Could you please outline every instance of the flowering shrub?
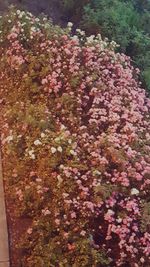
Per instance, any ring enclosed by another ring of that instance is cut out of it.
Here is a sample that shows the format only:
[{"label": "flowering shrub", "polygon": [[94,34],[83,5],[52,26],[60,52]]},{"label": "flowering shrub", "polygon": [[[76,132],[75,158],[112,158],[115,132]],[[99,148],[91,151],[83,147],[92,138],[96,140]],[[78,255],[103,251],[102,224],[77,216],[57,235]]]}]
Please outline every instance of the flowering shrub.
[{"label": "flowering shrub", "polygon": [[77,267],[84,266],[117,266],[148,267],[150,263],[150,230],[149,226],[150,218],[150,201],[149,197],[150,177],[150,160],[149,156],[150,148],[150,102],[138,81],[138,70],[133,68],[128,57],[123,54],[114,53],[115,43],[108,43],[99,36],[91,36],[87,39],[84,33],[78,30],[76,36],[71,36],[70,31],[71,23],[65,31],[53,25],[44,17],[36,18],[29,13],[11,10],[9,14],[1,18],[0,49],[1,62],[0,95],[2,109],[1,132],[4,176],[5,180],[7,197],[16,201],[16,209],[15,213],[19,216],[29,216],[33,221],[20,243],[23,249],[22,266],[26,267],[71,266]]}]

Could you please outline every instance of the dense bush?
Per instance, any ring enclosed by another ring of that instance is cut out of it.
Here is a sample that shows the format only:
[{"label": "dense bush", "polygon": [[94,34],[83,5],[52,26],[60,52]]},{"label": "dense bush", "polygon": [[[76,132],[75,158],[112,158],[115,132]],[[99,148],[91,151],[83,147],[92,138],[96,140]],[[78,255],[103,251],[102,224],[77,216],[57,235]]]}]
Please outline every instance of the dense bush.
[{"label": "dense bush", "polygon": [[150,47],[150,5],[149,1],[127,0],[128,1],[120,0],[87,0],[79,1],[67,0],[65,1],[60,1],[63,8],[64,19],[73,21],[77,25],[78,25],[85,30],[87,34],[101,33],[101,35],[109,38],[109,40],[115,40],[120,46],[119,51],[127,54],[132,57],[135,66],[139,67],[141,71],[141,77],[144,86],[150,90],[150,83],[149,79],[150,73],[150,53],[149,55]]},{"label": "dense bush", "polygon": [[1,134],[3,158],[3,166],[7,199],[15,201],[16,205],[15,213],[19,216],[30,217],[33,222],[19,243],[23,250],[22,267],[50,267],[54,266],[67,267],[89,267],[108,266],[149,267],[150,261],[150,231],[149,226],[150,216],[149,181],[150,169],[150,114],[150,101],[146,96],[145,91],[140,87],[137,74],[139,69],[133,69],[127,56],[114,52],[115,42],[110,43],[101,40],[101,36],[86,38],[83,32],[78,30],[76,36],[71,36],[70,31],[71,23],[65,31],[54,26],[45,18],[36,18],[29,13],[11,10],[9,14],[0,19],[0,65],[1,73],[0,77],[1,121]]},{"label": "dense bush", "polygon": [[95,30],[100,31],[103,36],[107,36],[111,40],[115,40],[120,46],[120,51],[121,51],[131,56],[134,61],[135,66],[137,66],[142,70],[141,76],[144,83],[146,87],[150,90],[150,84],[149,79],[145,73],[148,73],[148,77],[150,74],[149,70],[150,68],[150,53],[149,55],[150,47],[150,31],[149,33],[150,25],[150,14],[149,16],[150,6],[149,1],[141,1],[133,0],[135,1],[127,0],[129,1],[115,0],[101,0],[103,1],[96,0],[91,0],[89,4],[84,8],[85,12],[83,16],[81,25],[86,29],[86,31],[91,33]]},{"label": "dense bush", "polygon": [[77,27],[84,29],[87,34],[95,34],[100,32],[103,37],[107,36],[110,40],[114,40],[120,45],[119,52],[122,52],[130,56],[133,60],[134,66],[140,68],[141,72],[141,77],[144,87],[150,91],[150,52],[150,4],[149,0],[140,1],[142,0],[50,0],[36,0],[32,1],[28,0],[8,0],[0,1],[0,10],[12,3],[17,5],[20,8],[26,9],[37,15],[43,12],[51,17],[55,23],[65,26],[68,21],[72,21],[77,29]]}]

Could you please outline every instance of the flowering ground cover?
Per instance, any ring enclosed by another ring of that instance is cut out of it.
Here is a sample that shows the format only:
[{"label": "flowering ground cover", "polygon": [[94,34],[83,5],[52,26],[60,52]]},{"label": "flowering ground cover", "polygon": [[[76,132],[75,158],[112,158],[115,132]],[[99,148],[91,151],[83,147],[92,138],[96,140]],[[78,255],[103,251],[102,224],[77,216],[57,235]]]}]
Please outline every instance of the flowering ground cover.
[{"label": "flowering ground cover", "polygon": [[20,258],[14,267],[103,267],[107,266],[150,267],[150,200],[149,196],[150,180],[150,100],[138,81],[138,69],[133,68],[128,57],[123,54],[115,53],[115,43],[102,40],[100,35],[87,37],[78,29],[76,36],[71,35],[71,23],[63,30],[49,22],[46,17],[36,18],[29,13],[11,9],[8,14],[0,18],[0,60],[1,73],[0,77],[1,127],[1,137],[3,161],[3,168],[7,206],[13,218],[23,223],[19,228],[20,238],[16,240],[10,245],[20,252]]}]

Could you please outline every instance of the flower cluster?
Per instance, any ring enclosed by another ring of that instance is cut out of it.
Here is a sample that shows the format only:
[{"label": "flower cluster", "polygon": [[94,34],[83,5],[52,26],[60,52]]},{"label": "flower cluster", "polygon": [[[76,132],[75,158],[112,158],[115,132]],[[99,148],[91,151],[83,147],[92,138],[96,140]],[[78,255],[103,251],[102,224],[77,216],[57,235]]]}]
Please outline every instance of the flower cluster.
[{"label": "flower cluster", "polygon": [[[150,235],[149,226],[150,216],[149,212],[150,162],[149,156],[150,150],[150,101],[138,81],[138,70],[133,68],[128,57],[123,54],[115,53],[114,48],[116,44],[103,41],[100,36],[80,37],[77,30],[77,36],[71,36],[67,29],[63,30],[56,26],[51,25],[46,18],[37,19],[29,13],[11,11],[8,17],[2,18],[1,43],[0,51],[1,61],[0,94],[2,101],[1,137],[2,141],[4,176],[6,183],[6,194],[11,199],[16,198],[19,202],[16,207],[17,214],[31,216],[32,222],[22,243],[23,248],[27,248],[22,264],[27,267],[38,266],[106,266],[113,267],[117,266],[148,267],[150,263]],[[73,24],[68,24],[69,29]]]}]

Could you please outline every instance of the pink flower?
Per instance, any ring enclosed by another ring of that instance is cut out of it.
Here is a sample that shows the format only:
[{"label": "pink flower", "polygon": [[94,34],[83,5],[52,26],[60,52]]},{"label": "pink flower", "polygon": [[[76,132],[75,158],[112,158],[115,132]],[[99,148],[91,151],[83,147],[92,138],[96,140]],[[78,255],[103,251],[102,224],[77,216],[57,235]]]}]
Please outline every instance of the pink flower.
[{"label": "pink flower", "polygon": [[76,213],[74,212],[71,213],[71,218],[74,219],[72,218],[76,218]]},{"label": "pink flower", "polygon": [[55,219],[55,221],[56,225],[60,225],[60,220],[59,219]]},{"label": "pink flower", "polygon": [[86,235],[86,231],[82,230],[80,233],[81,236],[85,236]]}]

